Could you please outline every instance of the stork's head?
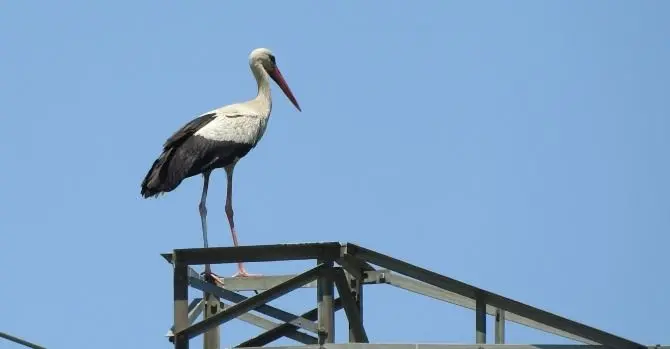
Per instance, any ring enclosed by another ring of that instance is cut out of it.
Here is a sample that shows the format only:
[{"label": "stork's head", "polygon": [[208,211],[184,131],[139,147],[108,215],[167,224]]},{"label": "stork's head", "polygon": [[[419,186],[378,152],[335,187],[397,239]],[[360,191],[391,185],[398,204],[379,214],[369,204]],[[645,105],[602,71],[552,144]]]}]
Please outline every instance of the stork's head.
[{"label": "stork's head", "polygon": [[249,56],[249,62],[252,67],[259,67],[266,71],[269,76],[274,80],[297,109],[301,112],[301,108],[293,95],[288,85],[284,79],[277,65],[275,56],[273,54],[268,48],[257,48],[252,51]]}]

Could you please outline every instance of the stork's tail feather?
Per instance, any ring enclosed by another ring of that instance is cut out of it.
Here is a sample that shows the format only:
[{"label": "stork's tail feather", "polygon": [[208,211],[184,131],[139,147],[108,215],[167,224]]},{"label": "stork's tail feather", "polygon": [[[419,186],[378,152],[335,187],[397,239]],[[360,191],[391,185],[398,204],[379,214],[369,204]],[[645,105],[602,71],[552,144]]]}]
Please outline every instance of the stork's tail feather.
[{"label": "stork's tail feather", "polygon": [[171,160],[174,149],[168,149],[161,154],[154,162],[152,166],[146,175],[141,185],[141,194],[144,198],[155,197],[163,193],[173,190],[182,180],[174,181],[174,176],[169,176],[169,164]]}]

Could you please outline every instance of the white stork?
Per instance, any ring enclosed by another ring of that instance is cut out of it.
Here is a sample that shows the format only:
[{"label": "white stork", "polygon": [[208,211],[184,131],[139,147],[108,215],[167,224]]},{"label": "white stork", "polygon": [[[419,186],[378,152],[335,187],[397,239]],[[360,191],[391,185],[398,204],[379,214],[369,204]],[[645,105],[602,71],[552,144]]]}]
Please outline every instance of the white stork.
[{"label": "white stork", "polygon": [[[257,145],[266,130],[272,107],[269,76],[276,82],[297,109],[302,111],[279,70],[274,56],[271,51],[265,48],[259,48],[252,51],[249,56],[249,64],[258,86],[257,97],[244,103],[230,104],[203,114],[189,122],[171,136],[164,144],[162,153],[155,161],[141,184],[141,194],[144,198],[153,197],[172,191],[185,179],[199,174],[203,175],[204,183],[199,207],[204,245],[208,247],[207,236],[206,205],[209,177],[212,171],[218,168],[224,168],[227,175],[227,192],[225,208],[234,245],[239,246],[233,218],[232,187],[233,170],[238,161]],[[238,270],[233,276],[249,276],[242,263],[238,263]],[[211,273],[207,264],[206,273]]]}]

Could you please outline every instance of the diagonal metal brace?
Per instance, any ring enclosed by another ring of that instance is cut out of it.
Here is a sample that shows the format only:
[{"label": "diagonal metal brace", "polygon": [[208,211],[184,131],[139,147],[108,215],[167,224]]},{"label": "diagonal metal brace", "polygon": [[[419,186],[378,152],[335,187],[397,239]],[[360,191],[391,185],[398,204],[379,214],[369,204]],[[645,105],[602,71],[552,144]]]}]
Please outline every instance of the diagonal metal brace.
[{"label": "diagonal metal brace", "polygon": [[15,343],[23,345],[30,348],[37,349],[45,349],[45,348],[41,346],[27,341],[15,336],[2,332],[0,332],[0,338],[4,338]]},{"label": "diagonal metal brace", "polygon": [[349,287],[346,276],[342,268],[333,268],[331,271],[336,286],[343,303],[345,312],[350,325],[351,331],[353,332],[356,342],[369,343],[369,341],[365,330],[363,326],[362,318],[355,300]]},{"label": "diagonal metal brace", "polygon": [[229,321],[246,312],[250,311],[295,289],[308,282],[312,281],[318,277],[330,267],[323,263],[285,282],[236,304],[225,310],[206,319],[192,325],[176,333],[175,335],[184,337],[190,339],[214,327]]},{"label": "diagonal metal brace", "polygon": [[[282,325],[282,323],[277,323],[254,314],[250,312],[238,315],[237,319],[248,323],[261,328],[267,331],[278,327]],[[297,331],[291,331],[287,333],[286,332],[285,336],[298,342],[306,345],[318,343],[318,339],[315,337],[305,333]],[[221,303],[224,309],[230,308],[232,306]]]},{"label": "diagonal metal brace", "polygon": [[[263,314],[284,322],[290,323],[313,333],[318,333],[315,323],[306,319],[272,306],[264,304],[254,310]],[[210,293],[234,303],[240,303],[250,298],[237,293],[206,282],[199,277],[193,277],[189,279],[191,286],[204,292]]]},{"label": "diagonal metal brace", "polygon": [[[274,328],[262,333],[257,336],[235,346],[235,348],[250,347],[262,347],[284,336],[290,337],[291,333],[298,333],[298,327],[290,323],[284,323]],[[311,321],[316,321],[318,317],[318,308],[314,308],[304,313],[300,316]],[[336,298],[333,303],[334,312],[342,309],[342,303],[341,298]],[[309,344],[317,344],[317,340],[315,342]]]}]

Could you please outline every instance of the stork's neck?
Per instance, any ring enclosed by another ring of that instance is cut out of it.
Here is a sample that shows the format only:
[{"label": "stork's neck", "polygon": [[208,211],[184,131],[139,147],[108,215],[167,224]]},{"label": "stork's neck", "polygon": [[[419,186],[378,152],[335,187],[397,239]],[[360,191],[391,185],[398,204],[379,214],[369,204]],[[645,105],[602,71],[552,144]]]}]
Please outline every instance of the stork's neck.
[{"label": "stork's neck", "polygon": [[259,64],[252,64],[251,69],[256,80],[257,81],[258,91],[257,95],[254,101],[257,105],[264,116],[269,116],[272,106],[269,76],[263,67]]}]

